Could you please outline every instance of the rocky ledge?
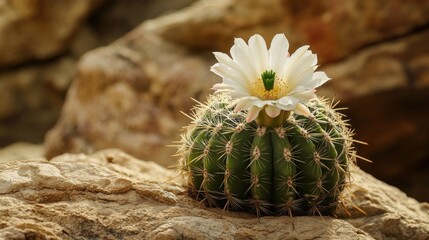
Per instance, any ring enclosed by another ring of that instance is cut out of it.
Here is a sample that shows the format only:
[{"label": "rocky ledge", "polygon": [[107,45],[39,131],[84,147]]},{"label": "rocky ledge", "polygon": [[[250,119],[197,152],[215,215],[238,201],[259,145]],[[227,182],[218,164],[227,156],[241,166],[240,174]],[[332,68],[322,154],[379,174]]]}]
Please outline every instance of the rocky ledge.
[{"label": "rocky ledge", "polygon": [[230,212],[219,209],[207,208],[187,196],[181,180],[173,170],[166,169],[153,162],[143,161],[132,157],[119,150],[109,149],[91,155],[77,154],[65,154],[48,161],[42,158],[7,161],[0,159],[0,239],[317,239],[429,239],[429,204],[417,202],[397,189],[382,182],[358,169],[352,174],[354,180],[350,189],[353,196],[352,200],[347,207],[351,217],[343,210],[337,210],[337,217],[263,217],[259,218],[245,213]]}]

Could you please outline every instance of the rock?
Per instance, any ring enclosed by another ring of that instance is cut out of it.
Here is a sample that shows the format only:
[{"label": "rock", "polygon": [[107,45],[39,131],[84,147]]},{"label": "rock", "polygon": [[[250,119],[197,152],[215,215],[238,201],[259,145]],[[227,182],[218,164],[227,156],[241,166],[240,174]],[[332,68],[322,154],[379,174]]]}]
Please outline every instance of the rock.
[{"label": "rock", "polygon": [[84,0],[72,1],[68,0],[60,3],[57,1],[47,0],[31,1],[15,0],[13,1],[2,1],[0,7],[2,14],[0,20],[0,34],[2,37],[0,40],[0,52],[2,52],[0,59],[0,67],[15,65],[27,61],[48,59],[58,55],[67,48],[68,42],[82,21],[98,6],[102,3],[102,0],[94,0],[88,1]]},{"label": "rock", "polygon": [[[429,59],[427,56],[429,52],[429,47],[425,43],[429,37],[429,29],[425,29],[408,36],[385,42],[368,47],[350,56],[346,59],[339,62],[323,65],[322,69],[334,79],[325,85],[322,91],[323,94],[347,101],[362,98],[397,89],[401,89],[404,91],[416,91],[429,88],[428,74],[429,72]],[[415,46],[422,46],[417,48]]]},{"label": "rock", "polygon": [[[315,239],[426,239],[429,234],[429,204],[419,203],[393,187],[387,185],[358,169],[353,174],[354,181],[350,189],[354,197],[352,204],[346,206],[352,217],[348,216],[344,210],[339,209],[337,213],[338,217],[264,217],[258,218],[247,213],[231,212],[205,207],[188,196],[175,172],[166,169],[154,163],[136,159],[120,151],[111,149],[98,152],[92,155],[76,154],[64,154],[49,161],[43,160],[27,160],[7,162],[0,162],[0,237],[7,239],[89,239],[93,238],[106,239]],[[364,216],[358,209],[367,212]]]},{"label": "rock", "polygon": [[347,212],[340,208],[337,212],[339,217],[344,219],[355,227],[360,229],[370,234],[374,239],[428,239],[429,233],[429,205],[427,202],[419,203],[414,199],[409,197],[398,189],[384,183],[358,168],[352,175],[352,184],[350,189],[349,202]]},{"label": "rock", "polygon": [[124,39],[109,47],[97,49],[86,54],[79,63],[77,77],[71,87],[60,119],[54,129],[49,132],[45,141],[46,155],[50,158],[65,152],[93,152],[99,149],[114,147],[119,148],[135,156],[156,161],[166,166],[173,164],[175,160],[170,155],[174,153],[175,149],[165,147],[180,137],[178,129],[189,121],[180,111],[188,111],[194,102],[190,98],[202,99],[211,91],[207,86],[214,83],[206,63],[196,56],[189,55],[179,47],[172,45],[153,35],[145,36],[143,32],[132,32]]},{"label": "rock", "polygon": [[[76,56],[73,56],[73,51],[69,51],[71,45],[75,45],[81,37],[76,37],[77,30],[88,16],[101,4],[103,0],[93,0],[65,1],[59,4],[58,1],[45,0],[31,1],[13,0],[15,1],[1,1],[0,6],[1,15],[0,20],[0,50],[2,54],[0,58],[0,93],[2,97],[0,104],[0,147],[18,141],[25,141],[37,143],[43,142],[43,135],[55,122],[62,106],[66,91],[75,73]],[[85,47],[96,47],[90,44],[85,44]]]},{"label": "rock", "polygon": [[116,40],[140,24],[145,20],[168,14],[186,7],[197,0],[147,0],[143,1],[137,0],[108,0],[91,18],[87,25],[96,32],[97,40],[99,41],[99,45],[107,45]]},{"label": "rock", "polygon": [[39,144],[34,144],[23,142],[19,142],[10,145],[6,147],[0,149],[0,162],[13,161],[29,159],[42,159],[43,157],[43,146]]},{"label": "rock", "polygon": [[95,46],[90,42],[83,45],[80,40],[82,33],[78,29],[89,15],[100,6],[103,0],[94,0],[88,1],[84,0],[72,1],[68,0],[60,3],[50,0],[28,1],[15,0],[11,1],[0,1],[0,33],[1,37],[0,42],[0,93],[3,99],[0,103],[0,147],[17,141],[42,142],[44,133],[53,125],[59,114],[67,88],[74,77],[76,60],[74,49],[70,50],[70,46],[80,45],[82,49]]},{"label": "rock", "polygon": [[6,71],[0,71],[0,94],[3,98],[0,102],[0,147],[18,141],[41,142],[43,134],[54,124],[62,106],[67,89],[75,75],[75,69],[76,59],[69,56],[65,56],[49,63],[36,63]]},{"label": "rock", "polygon": [[[151,0],[147,1],[129,0],[124,1],[112,0],[79,0],[73,1],[69,0],[59,3],[53,0],[41,0],[35,1],[13,0],[11,1],[1,1],[0,6],[1,15],[0,20],[0,51],[4,54],[0,55],[0,67],[13,66],[27,62],[51,59],[64,54],[63,52],[76,50],[75,39],[80,32],[89,30],[97,42],[96,46],[107,44],[115,40],[140,23],[144,20],[167,12],[185,7],[196,0],[165,0],[157,1]],[[92,41],[84,43],[90,47]],[[90,15],[91,19],[87,20]]]},{"label": "rock", "polygon": [[0,101],[0,146],[5,146],[17,141],[24,141],[36,143],[42,143],[46,132],[55,124],[65,99],[66,92],[72,80],[75,76],[77,59],[81,57],[86,51],[110,43],[127,32],[146,19],[190,4],[193,0],[180,0],[144,1],[134,0],[120,1],[116,0],[66,1],[60,4],[55,1],[48,0],[30,1],[15,0],[0,2],[0,33],[2,37],[0,41],[0,49],[3,53],[0,57],[0,94],[2,101]]},{"label": "rock", "polygon": [[320,94],[330,96],[341,100],[339,107],[348,107],[344,112],[351,120],[351,124],[356,130],[356,139],[367,142],[369,146],[358,146],[359,154],[373,160],[373,164],[361,163],[361,167],[385,182],[399,187],[412,196],[422,201],[429,201],[429,194],[427,188],[429,166],[428,162],[429,152],[427,148],[429,131],[427,125],[429,106],[425,103],[429,101],[427,78],[429,71],[429,48],[426,43],[429,38],[429,30],[425,29],[412,35],[369,47],[338,63],[325,65],[324,70],[334,79],[320,90]]},{"label": "rock", "polygon": [[293,47],[309,44],[322,63],[337,61],[369,45],[382,42],[393,37],[401,36],[426,25],[429,21],[429,3],[423,3],[418,0],[404,2],[367,0],[361,1],[339,1],[334,3],[328,0],[304,2],[303,1],[285,0],[262,1],[254,0],[224,0],[215,2],[207,0],[198,2],[191,7],[152,22],[147,28],[165,38],[193,50],[201,50],[228,51],[235,36],[248,38],[257,32],[270,39],[276,33],[285,32]]}]

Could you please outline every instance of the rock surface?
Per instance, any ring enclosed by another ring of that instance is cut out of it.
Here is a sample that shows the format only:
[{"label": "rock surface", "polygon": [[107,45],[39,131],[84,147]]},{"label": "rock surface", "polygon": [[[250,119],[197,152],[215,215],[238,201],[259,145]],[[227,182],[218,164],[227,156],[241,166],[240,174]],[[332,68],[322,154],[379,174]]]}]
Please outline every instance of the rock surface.
[{"label": "rock surface", "polygon": [[0,1],[0,49],[2,53],[0,57],[0,94],[3,98],[0,102],[0,147],[18,141],[41,142],[41,137],[54,123],[60,111],[66,91],[75,73],[76,58],[79,54],[69,46],[80,46],[81,50],[95,47],[87,38],[82,44],[82,32],[79,28],[90,14],[102,4],[103,0],[81,0],[73,1],[67,0],[60,3],[54,0],[27,1],[23,0],[14,0],[12,1]]},{"label": "rock surface", "polygon": [[25,142],[19,142],[6,146],[8,147],[0,148],[0,162],[15,161],[33,159],[44,159],[43,154],[43,146],[39,144],[33,144]]},{"label": "rock surface", "polygon": [[105,150],[92,155],[76,154],[64,154],[49,161],[43,160],[28,160],[0,162],[0,238],[5,239],[316,239],[429,239],[429,204],[419,203],[398,190],[379,181],[360,170],[356,170],[353,174],[354,181],[350,191],[354,194],[353,205],[366,212],[366,216],[351,205],[347,207],[353,217],[349,217],[343,210],[336,211],[339,218],[325,217],[263,217],[259,219],[252,215],[244,213],[224,212],[220,209],[206,208],[187,196],[180,180],[172,170],[168,170],[152,162],[141,161],[117,150]]},{"label": "rock surface", "polygon": [[75,75],[75,65],[77,60],[70,56],[66,56],[51,62],[38,63],[16,68],[12,70],[0,71],[0,94],[3,98],[0,102],[0,147],[18,141],[25,141],[37,143],[41,141],[41,136],[54,125],[63,103],[67,89]]},{"label": "rock surface", "polygon": [[60,4],[56,1],[48,0],[28,1],[18,0],[8,1],[2,0],[0,4],[0,49],[2,53],[0,57],[0,94],[2,101],[0,101],[0,146],[5,146],[17,141],[24,141],[36,143],[42,142],[45,134],[55,123],[59,115],[68,88],[76,73],[76,64],[79,57],[87,51],[96,47],[109,44],[139,24],[144,20],[188,5],[195,0],[149,0],[145,1],[135,0],[83,0],[74,1],[66,0]]},{"label": "rock surface", "polygon": [[184,50],[153,35],[146,36],[144,32],[137,31],[129,34],[127,38],[108,47],[97,49],[85,55],[79,63],[77,76],[70,89],[60,118],[55,128],[49,132],[45,141],[46,154],[49,158],[65,152],[93,152],[99,149],[113,147],[122,149],[135,156],[156,161],[166,166],[174,163],[169,156],[175,152],[175,148],[165,148],[179,137],[179,128],[189,120],[180,111],[188,111],[194,102],[189,98],[203,99],[210,91],[209,85],[214,83],[209,72],[207,63],[196,56],[187,54]]},{"label": "rock surface", "polygon": [[26,61],[47,59],[56,56],[66,49],[69,41],[78,27],[85,18],[93,10],[102,3],[102,0],[79,0],[75,1],[67,0],[60,3],[54,0],[27,1],[18,0],[12,1],[0,1],[0,7],[1,17],[0,34],[2,37],[0,40],[0,52],[2,52],[0,59],[0,67],[11,65],[15,65]]},{"label": "rock surface", "polygon": [[429,19],[429,3],[415,0],[405,2],[376,0],[350,1],[339,1],[333,2],[329,0],[313,1],[276,0],[269,1],[247,0],[223,0],[214,2],[209,0],[199,2],[192,7],[166,17],[154,21],[152,26],[148,26],[148,30],[154,31],[169,40],[194,50],[203,50],[228,51],[235,36],[248,38],[255,33],[259,33],[271,39],[274,34],[284,32],[294,48],[308,43],[317,54],[322,63],[335,61],[347,57],[357,50],[372,44],[382,42],[388,39],[406,34],[421,27],[427,26]]},{"label": "rock surface", "polygon": [[325,95],[331,96],[341,100],[340,106],[348,107],[345,113],[351,120],[351,125],[355,128],[357,133],[356,138],[369,144],[369,147],[357,145],[359,154],[373,160],[373,164],[364,163],[359,166],[384,181],[407,190],[408,194],[423,201],[429,201],[429,194],[427,188],[429,166],[428,161],[429,157],[428,142],[429,130],[426,126],[429,118],[429,106],[425,103],[429,101],[429,47],[426,43],[429,38],[429,30],[422,30],[412,35],[369,47],[339,63],[326,65],[324,69],[333,79],[320,92]]}]

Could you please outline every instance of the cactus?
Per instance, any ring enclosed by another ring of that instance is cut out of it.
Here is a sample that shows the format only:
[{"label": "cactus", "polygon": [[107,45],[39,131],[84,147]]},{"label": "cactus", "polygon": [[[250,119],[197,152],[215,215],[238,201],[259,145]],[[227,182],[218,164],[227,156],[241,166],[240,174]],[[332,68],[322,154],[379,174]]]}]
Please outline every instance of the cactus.
[{"label": "cactus", "polygon": [[229,106],[232,98],[223,94],[211,95],[206,104],[199,103],[193,112],[191,125],[187,126],[179,145],[180,171],[187,177],[189,194],[199,200],[205,202],[208,206],[240,211],[249,211],[260,215],[326,215],[332,213],[338,202],[341,193],[348,182],[350,165],[354,163],[355,152],[352,145],[352,131],[348,129],[342,115],[324,100],[315,99],[306,104],[312,113],[311,117],[291,114],[285,123],[277,127],[268,127],[260,126],[254,121],[247,123],[245,119],[247,111],[235,112]]}]

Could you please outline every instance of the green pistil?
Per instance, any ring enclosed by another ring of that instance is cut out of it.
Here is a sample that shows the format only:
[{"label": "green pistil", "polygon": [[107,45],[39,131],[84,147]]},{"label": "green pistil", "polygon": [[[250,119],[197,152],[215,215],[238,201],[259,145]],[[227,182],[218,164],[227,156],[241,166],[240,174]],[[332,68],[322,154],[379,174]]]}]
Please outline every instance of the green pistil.
[{"label": "green pistil", "polygon": [[275,75],[276,75],[274,71],[272,70],[267,70],[261,74],[261,78],[262,80],[266,91],[271,91],[274,87]]}]

